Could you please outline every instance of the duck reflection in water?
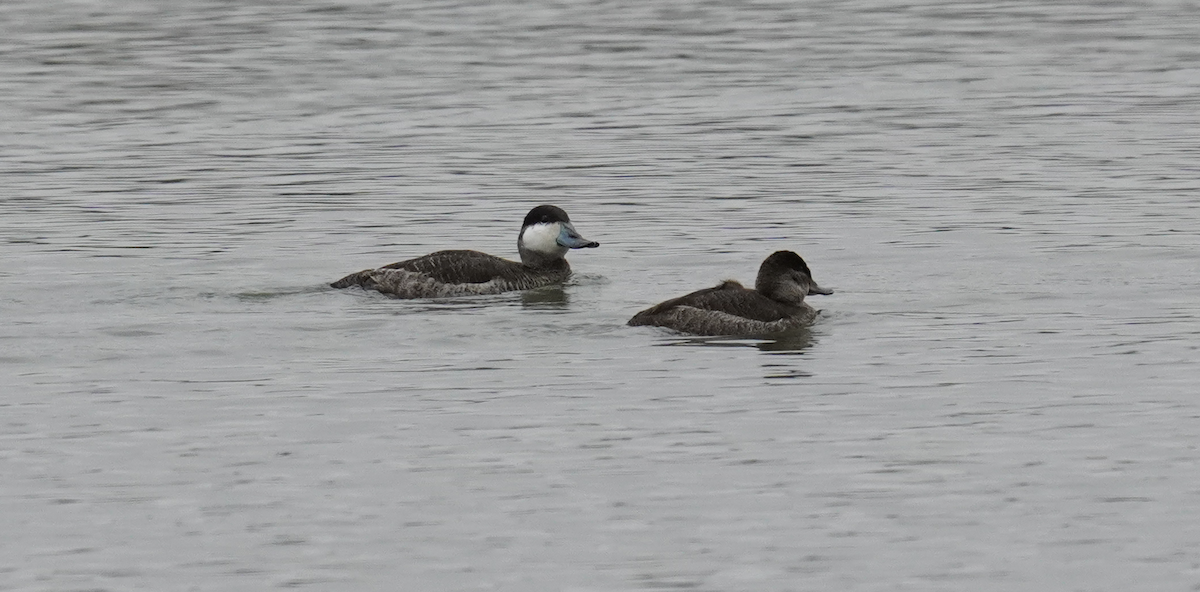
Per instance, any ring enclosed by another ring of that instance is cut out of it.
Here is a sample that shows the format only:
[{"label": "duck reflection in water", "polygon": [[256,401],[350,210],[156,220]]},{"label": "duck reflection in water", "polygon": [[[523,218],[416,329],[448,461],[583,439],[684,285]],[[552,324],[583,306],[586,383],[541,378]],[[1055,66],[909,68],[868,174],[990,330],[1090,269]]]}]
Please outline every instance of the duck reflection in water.
[{"label": "duck reflection in water", "polygon": [[728,280],[712,288],[703,289],[659,304],[636,314],[627,323],[632,326],[657,326],[697,335],[721,335],[764,336],[806,328],[816,319],[817,311],[805,301],[805,296],[818,294],[827,295],[833,291],[821,287],[813,280],[811,271],[803,259],[793,251],[777,251],[765,259],[758,272],[754,289],[746,288],[736,281]]},{"label": "duck reflection in water", "polygon": [[768,335],[756,336],[685,336],[667,341],[661,344],[665,346],[677,346],[731,348],[753,347],[763,352],[787,355],[802,351],[811,347],[817,340],[810,329],[806,327],[800,327]]},{"label": "duck reflection in water", "polygon": [[549,285],[541,288],[523,291],[520,294],[521,305],[526,308],[535,309],[559,309],[566,308],[570,301],[569,296],[562,285]]}]

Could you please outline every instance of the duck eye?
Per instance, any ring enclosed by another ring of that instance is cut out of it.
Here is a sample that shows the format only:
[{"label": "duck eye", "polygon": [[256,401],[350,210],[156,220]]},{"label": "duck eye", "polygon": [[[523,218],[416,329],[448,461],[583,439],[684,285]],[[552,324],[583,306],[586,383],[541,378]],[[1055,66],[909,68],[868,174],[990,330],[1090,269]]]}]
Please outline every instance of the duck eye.
[{"label": "duck eye", "polygon": [[547,223],[549,222],[549,218],[547,215],[543,215],[541,219],[541,220],[543,223]]}]

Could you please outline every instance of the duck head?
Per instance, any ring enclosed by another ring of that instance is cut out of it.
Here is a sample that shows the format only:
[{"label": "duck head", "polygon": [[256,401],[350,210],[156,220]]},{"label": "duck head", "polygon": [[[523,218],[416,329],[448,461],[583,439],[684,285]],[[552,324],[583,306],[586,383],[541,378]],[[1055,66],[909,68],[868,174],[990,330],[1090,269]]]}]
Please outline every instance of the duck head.
[{"label": "duck head", "polygon": [[820,286],[813,280],[811,271],[803,259],[793,251],[777,251],[765,259],[760,267],[756,280],[755,287],[757,291],[774,300],[797,305],[803,303],[805,296],[816,294],[827,295],[834,292]]},{"label": "duck head", "polygon": [[583,238],[574,227],[565,211],[553,205],[541,205],[532,209],[525,218],[518,239],[518,249],[523,263],[532,266],[543,266],[563,258],[570,249],[598,247],[600,243]]}]

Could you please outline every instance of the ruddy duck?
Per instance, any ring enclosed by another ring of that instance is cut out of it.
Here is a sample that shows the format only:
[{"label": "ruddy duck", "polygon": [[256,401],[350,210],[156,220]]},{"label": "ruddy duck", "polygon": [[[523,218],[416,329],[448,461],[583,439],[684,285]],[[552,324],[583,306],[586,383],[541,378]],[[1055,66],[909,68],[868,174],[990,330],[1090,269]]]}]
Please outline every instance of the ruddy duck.
[{"label": "ruddy duck", "polygon": [[699,335],[759,335],[775,333],[812,324],[818,312],[805,302],[805,296],[815,294],[832,294],[832,290],[823,289],[813,280],[810,269],[799,255],[791,251],[777,251],[765,259],[758,272],[754,289],[747,289],[735,280],[728,280],[712,288],[704,289],[666,301],[638,313],[627,323],[632,326],[651,325]]},{"label": "ruddy duck", "polygon": [[490,294],[536,288],[564,281],[571,275],[570,267],[564,258],[569,249],[598,247],[599,243],[585,239],[576,231],[565,211],[553,205],[541,205],[532,209],[525,218],[517,240],[521,263],[470,250],[446,250],[380,267],[351,274],[331,284],[335,288],[344,288],[356,285],[401,298],[424,298]]}]

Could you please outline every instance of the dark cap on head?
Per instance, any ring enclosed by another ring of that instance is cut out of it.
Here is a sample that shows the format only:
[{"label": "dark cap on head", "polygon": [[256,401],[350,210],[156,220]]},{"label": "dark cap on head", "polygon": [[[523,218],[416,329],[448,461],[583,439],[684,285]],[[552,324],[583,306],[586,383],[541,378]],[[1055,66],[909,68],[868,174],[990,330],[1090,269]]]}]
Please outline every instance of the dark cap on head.
[{"label": "dark cap on head", "polygon": [[786,250],[782,250],[774,253],[765,259],[759,270],[771,267],[802,271],[811,278],[812,274],[805,261],[795,252]]},{"label": "dark cap on head", "polygon": [[522,226],[527,226],[540,223],[569,222],[569,218],[566,212],[560,208],[552,205],[539,205],[531,210],[526,216],[523,222]]}]

